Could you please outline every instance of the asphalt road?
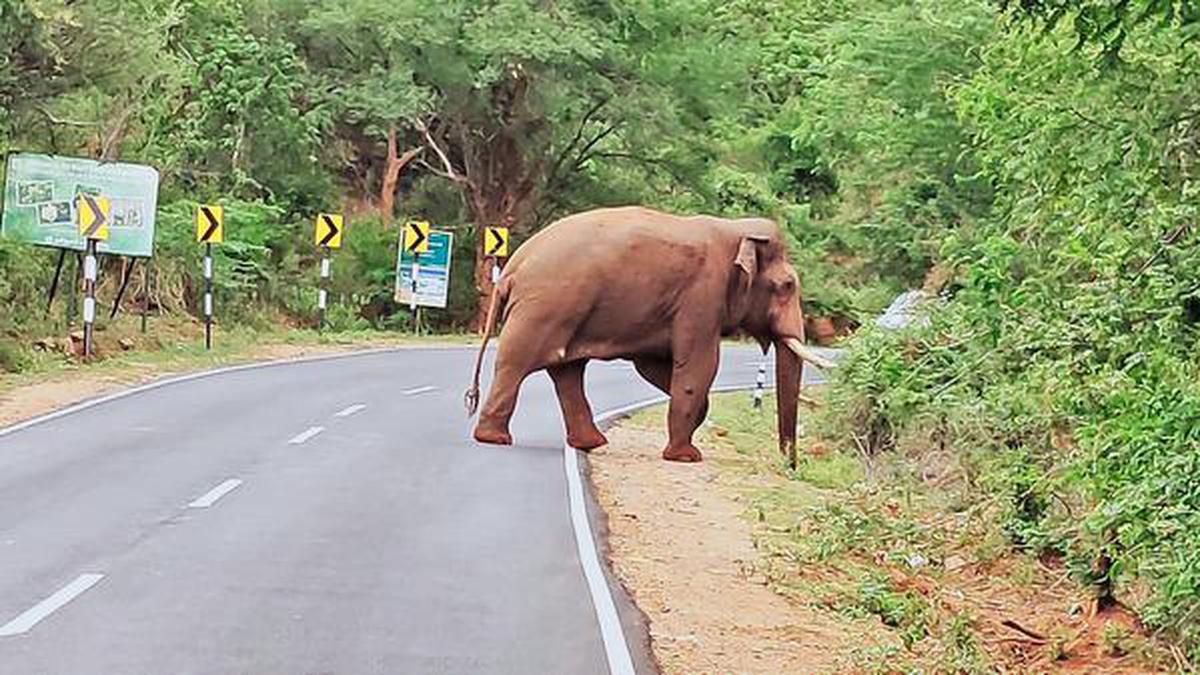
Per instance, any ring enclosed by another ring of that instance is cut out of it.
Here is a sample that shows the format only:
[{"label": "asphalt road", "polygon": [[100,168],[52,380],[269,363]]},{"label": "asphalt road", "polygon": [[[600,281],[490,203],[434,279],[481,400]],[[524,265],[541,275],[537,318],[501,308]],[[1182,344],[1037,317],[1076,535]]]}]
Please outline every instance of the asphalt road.
[{"label": "asphalt road", "polygon": [[[597,517],[572,519],[560,416],[550,381],[541,373],[527,380],[513,426],[517,446],[502,448],[475,445],[460,401],[474,359],[472,349],[427,349],[376,353],[220,373],[143,391],[0,434],[0,674],[143,674],[620,673],[621,635],[637,672],[651,672],[643,621],[618,587],[609,583],[622,628],[602,638],[603,612],[585,573]],[[597,413],[657,396],[624,362],[591,365],[586,388]],[[753,384],[760,355],[748,348],[726,349],[719,385]]]}]

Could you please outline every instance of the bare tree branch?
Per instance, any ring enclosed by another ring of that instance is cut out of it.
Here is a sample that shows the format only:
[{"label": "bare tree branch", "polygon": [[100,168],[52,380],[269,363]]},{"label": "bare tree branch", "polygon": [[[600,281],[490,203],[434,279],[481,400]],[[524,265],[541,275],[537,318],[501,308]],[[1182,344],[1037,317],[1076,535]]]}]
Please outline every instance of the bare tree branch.
[{"label": "bare tree branch", "polygon": [[577,170],[583,167],[587,160],[597,155],[589,154],[596,146],[600,141],[609,136],[617,130],[620,125],[614,124],[598,134],[587,143],[580,151],[573,165],[573,169]]},{"label": "bare tree branch", "polygon": [[559,170],[566,159],[574,150],[577,145],[582,139],[587,126],[591,120],[610,100],[606,98],[596,103],[593,107],[586,112],[581,119],[575,134],[571,141],[565,146],[552,165],[551,169],[548,174],[548,179],[547,184],[553,184],[557,178]]},{"label": "bare tree branch", "polygon": [[466,185],[468,180],[458,174],[448,173],[433,166],[423,159],[419,159],[417,163],[435,175],[445,178],[458,183]]},{"label": "bare tree branch", "polygon": [[456,182],[469,185],[468,179],[456,171],[446,153],[435,140],[428,127],[424,122],[418,119],[413,122],[416,127],[422,134],[429,148],[433,150],[441,161],[444,170],[440,171],[421,159],[420,163],[437,175],[444,177]]},{"label": "bare tree branch", "polygon": [[52,124],[58,126],[67,126],[85,128],[89,128],[99,126],[97,122],[88,122],[65,119],[55,117],[52,113],[42,106],[37,106],[35,109],[39,112]]}]

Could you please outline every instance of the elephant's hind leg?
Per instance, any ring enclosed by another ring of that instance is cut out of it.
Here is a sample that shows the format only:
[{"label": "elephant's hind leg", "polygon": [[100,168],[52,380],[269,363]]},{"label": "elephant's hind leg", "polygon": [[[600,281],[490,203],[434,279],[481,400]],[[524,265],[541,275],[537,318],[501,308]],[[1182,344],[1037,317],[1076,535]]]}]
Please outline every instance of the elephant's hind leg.
[{"label": "elephant's hind leg", "polygon": [[497,352],[494,378],[489,388],[485,404],[482,409],[473,434],[476,441],[483,443],[499,445],[511,445],[513,441],[509,428],[511,418],[515,410],[519,389],[522,383],[534,368],[526,354],[516,347],[518,340],[503,339]]},{"label": "elephant's hind leg", "polygon": [[590,450],[607,444],[607,439],[595,424],[592,410],[585,396],[584,383],[584,376],[586,361],[582,360],[550,367],[548,371],[553,381],[563,414],[567,435],[567,442],[571,447],[582,450]]}]

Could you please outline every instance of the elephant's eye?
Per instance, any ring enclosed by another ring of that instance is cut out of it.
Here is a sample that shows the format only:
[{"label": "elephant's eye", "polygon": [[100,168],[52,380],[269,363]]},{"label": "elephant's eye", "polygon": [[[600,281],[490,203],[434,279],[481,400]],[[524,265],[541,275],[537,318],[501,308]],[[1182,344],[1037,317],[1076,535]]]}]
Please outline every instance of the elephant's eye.
[{"label": "elephant's eye", "polygon": [[795,282],[790,279],[784,281],[777,286],[778,290],[782,293],[789,294],[794,291],[795,286]]}]

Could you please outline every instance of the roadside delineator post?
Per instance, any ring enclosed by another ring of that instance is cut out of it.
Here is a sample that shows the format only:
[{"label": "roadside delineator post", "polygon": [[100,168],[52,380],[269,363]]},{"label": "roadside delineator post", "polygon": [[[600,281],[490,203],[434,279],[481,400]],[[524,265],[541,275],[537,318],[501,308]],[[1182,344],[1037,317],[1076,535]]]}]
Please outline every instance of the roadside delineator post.
[{"label": "roadside delineator post", "polygon": [[76,215],[79,234],[86,239],[86,245],[84,261],[84,280],[85,296],[83,308],[84,320],[84,359],[90,358],[93,351],[93,337],[96,312],[95,290],[98,274],[97,251],[97,242],[107,240],[109,235],[109,223],[111,216],[111,201],[107,198],[80,192],[76,197]]},{"label": "roadside delineator post", "polygon": [[213,268],[212,247],[214,243],[223,243],[223,207],[219,205],[201,205],[197,207],[196,218],[196,232],[197,242],[205,244],[205,253],[203,261],[203,272],[205,283],[203,306],[205,321],[205,350],[211,350],[213,342],[213,317],[214,313],[213,290]]},{"label": "roadside delineator post", "polygon": [[765,362],[760,362],[758,366],[756,381],[756,385],[753,394],[753,407],[757,410],[761,410],[763,403],[764,392],[766,380],[766,372],[767,368]]},{"label": "roadside delineator post", "polygon": [[328,285],[331,274],[331,261],[329,248],[322,246],[322,256],[320,262],[320,270],[318,296],[318,310],[319,314],[318,323],[318,333],[323,329],[328,299]]},{"label": "roadside delineator post", "polygon": [[404,251],[411,253],[413,257],[411,281],[410,310],[414,315],[414,329],[418,334],[421,330],[419,310],[417,303],[418,282],[420,274],[420,257],[422,253],[428,252],[431,226],[428,221],[410,221],[405,224],[403,242]]},{"label": "roadside delineator post", "polygon": [[344,225],[344,218],[342,214],[319,214],[316,219],[315,228],[315,238],[316,244],[321,250],[320,275],[318,291],[318,315],[317,329],[320,333],[323,328],[328,301],[328,285],[331,275],[331,249],[337,249],[341,247]]}]

